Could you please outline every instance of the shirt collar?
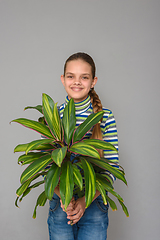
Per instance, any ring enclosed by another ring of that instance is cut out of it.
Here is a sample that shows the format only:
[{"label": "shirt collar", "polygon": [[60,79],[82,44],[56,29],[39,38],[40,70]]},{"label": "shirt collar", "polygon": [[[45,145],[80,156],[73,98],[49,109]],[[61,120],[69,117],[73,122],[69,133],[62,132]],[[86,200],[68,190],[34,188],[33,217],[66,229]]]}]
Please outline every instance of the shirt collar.
[{"label": "shirt collar", "polygon": [[[79,114],[81,114],[83,112],[87,111],[87,110],[90,106],[91,104],[91,100],[89,95],[86,99],[80,102],[75,102],[75,105],[76,115]],[[66,96],[65,103],[65,105],[67,105],[69,101],[68,96]]]}]

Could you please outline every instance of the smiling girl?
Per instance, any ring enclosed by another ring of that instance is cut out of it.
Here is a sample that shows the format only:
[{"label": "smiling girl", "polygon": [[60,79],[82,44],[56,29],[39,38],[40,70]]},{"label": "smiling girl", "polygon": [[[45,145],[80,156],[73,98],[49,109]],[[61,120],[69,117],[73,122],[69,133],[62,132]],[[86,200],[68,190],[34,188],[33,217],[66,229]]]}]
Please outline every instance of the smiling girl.
[{"label": "smiling girl", "polygon": [[[97,78],[95,75],[95,65],[93,59],[88,54],[79,52],[70,56],[66,61],[64,68],[64,73],[61,77],[61,81],[67,93],[65,103],[60,106],[59,111],[62,119],[64,108],[72,97],[74,101],[76,110],[76,127],[84,121],[91,113],[95,113],[102,110],[104,111],[103,119],[97,124],[86,134],[85,138],[102,139],[113,144],[118,149],[118,140],[115,120],[111,111],[105,108],[103,108],[100,100],[94,89],[94,87],[97,82]],[[48,224],[50,240],[106,240],[107,236],[108,220],[108,205],[104,205],[100,192],[97,190],[94,198],[90,206],[86,210],[85,196],[79,198],[75,194],[66,210],[66,212],[60,198],[59,188],[57,186],[52,199],[50,202],[50,206],[48,220]],[[100,155],[113,161],[113,165],[118,163],[118,155],[108,150],[100,150]],[[114,182],[114,176],[107,172],[106,173]]]}]

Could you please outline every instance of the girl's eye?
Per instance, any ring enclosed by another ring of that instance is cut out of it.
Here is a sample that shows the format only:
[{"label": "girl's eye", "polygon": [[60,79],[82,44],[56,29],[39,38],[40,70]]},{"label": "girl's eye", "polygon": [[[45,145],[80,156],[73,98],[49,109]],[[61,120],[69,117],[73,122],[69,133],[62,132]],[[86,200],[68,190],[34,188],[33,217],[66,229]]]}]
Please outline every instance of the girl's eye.
[{"label": "girl's eye", "polygon": [[73,78],[73,76],[69,75],[68,74],[67,78]]},{"label": "girl's eye", "polygon": [[82,77],[82,79],[88,79],[88,77]]}]

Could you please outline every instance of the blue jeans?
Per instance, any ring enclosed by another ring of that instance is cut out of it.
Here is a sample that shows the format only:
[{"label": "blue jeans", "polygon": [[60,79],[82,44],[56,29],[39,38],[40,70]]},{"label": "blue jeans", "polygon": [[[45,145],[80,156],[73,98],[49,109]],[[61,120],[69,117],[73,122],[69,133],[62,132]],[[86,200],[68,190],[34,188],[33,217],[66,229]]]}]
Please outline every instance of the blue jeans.
[{"label": "blue jeans", "polygon": [[77,223],[72,226],[67,224],[68,221],[66,213],[63,211],[60,205],[60,200],[58,196],[54,193],[53,198],[50,202],[50,206],[48,220],[48,224],[49,234],[50,240],[102,240],[106,240],[107,238],[108,216],[108,205],[104,205],[101,195],[99,195],[85,211],[84,215],[82,217]]}]

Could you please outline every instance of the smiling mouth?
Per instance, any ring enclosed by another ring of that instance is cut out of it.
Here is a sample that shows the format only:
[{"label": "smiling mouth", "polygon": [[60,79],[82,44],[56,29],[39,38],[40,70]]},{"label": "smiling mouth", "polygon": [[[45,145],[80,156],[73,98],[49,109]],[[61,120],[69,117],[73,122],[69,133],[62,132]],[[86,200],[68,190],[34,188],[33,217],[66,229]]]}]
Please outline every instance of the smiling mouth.
[{"label": "smiling mouth", "polygon": [[83,88],[75,87],[70,88],[74,91],[78,92],[79,91],[83,90]]}]

